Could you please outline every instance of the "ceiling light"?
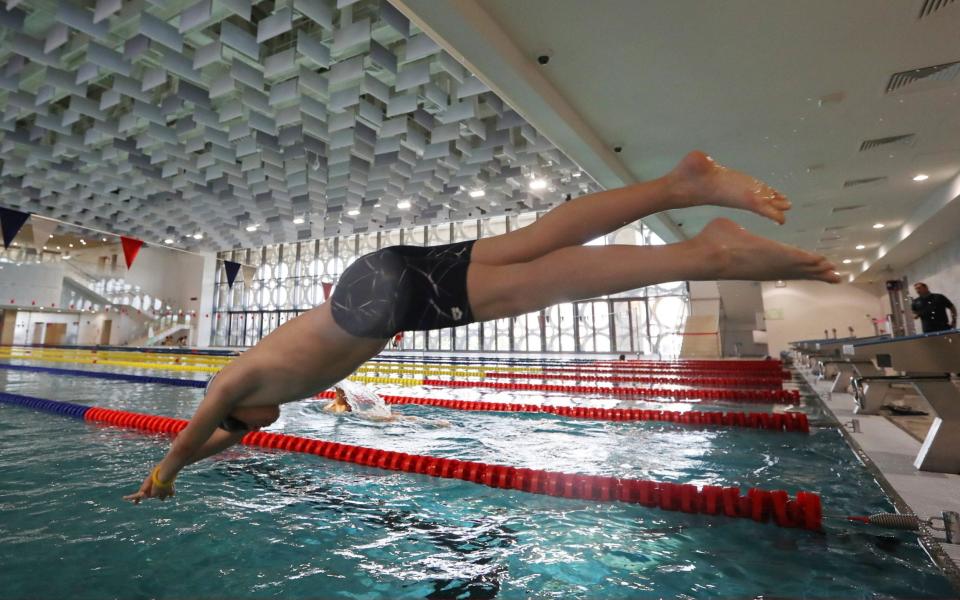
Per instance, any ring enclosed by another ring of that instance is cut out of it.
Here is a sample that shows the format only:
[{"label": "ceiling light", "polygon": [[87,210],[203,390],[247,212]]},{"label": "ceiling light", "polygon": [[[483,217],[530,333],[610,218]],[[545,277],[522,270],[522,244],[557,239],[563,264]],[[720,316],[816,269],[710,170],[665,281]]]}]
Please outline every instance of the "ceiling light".
[{"label": "ceiling light", "polygon": [[408,209],[412,206],[411,205],[410,201],[399,201],[397,205],[397,209],[404,210]]},{"label": "ceiling light", "polygon": [[61,250],[61,246],[56,246],[56,250]]},{"label": "ceiling light", "polygon": [[86,245],[86,243],[84,239],[80,239],[80,243],[84,245]]},{"label": "ceiling light", "polygon": [[168,238],[163,241],[164,244],[173,244],[174,242],[174,240],[170,238]]},{"label": "ceiling light", "polygon": [[873,226],[874,229],[881,229],[885,227],[886,226],[882,223],[875,223]]},{"label": "ceiling light", "polygon": [[350,216],[356,216],[360,214],[360,211],[356,209],[352,209],[347,212],[347,214]]},{"label": "ceiling light", "polygon": [[293,220],[293,224],[297,225],[302,224],[306,221],[305,220],[304,217],[295,217]]},{"label": "ceiling light", "polygon": [[577,171],[572,174],[573,177],[577,178],[581,177],[582,173],[579,171]]},{"label": "ceiling light", "polygon": [[853,262],[852,259],[846,258],[848,259],[843,259],[842,262],[844,264],[850,264]]},{"label": "ceiling light", "polygon": [[203,238],[203,234],[199,232],[195,234],[192,237],[197,240],[202,240]]},{"label": "ceiling light", "polygon": [[481,189],[475,189],[477,190],[472,190],[469,192],[469,196],[473,198],[480,198],[485,196],[485,191]]},{"label": "ceiling light", "polygon": [[48,249],[47,246],[43,246],[43,250],[47,250]]},{"label": "ceiling light", "polygon": [[250,224],[252,225],[249,225],[245,228],[247,232],[253,232],[257,230],[259,226],[260,225],[254,224]]},{"label": "ceiling light", "polygon": [[102,242],[106,242],[108,241],[107,238],[103,237],[105,238],[102,238]]},{"label": "ceiling light", "polygon": [[542,190],[546,188],[547,184],[546,180],[542,179],[535,179],[530,182],[529,187],[532,190]]},{"label": "ceiling light", "polygon": [[75,246],[73,244],[69,244],[69,247],[72,248]]},{"label": "ceiling light", "polygon": [[917,174],[917,175],[913,177],[913,181],[919,182],[927,180],[930,176],[926,174]]},{"label": "ceiling light", "polygon": [[862,250],[866,248],[867,247],[863,244],[860,244],[855,247],[858,250]]},{"label": "ceiling light", "polygon": [[379,208],[381,207],[381,203],[377,202],[379,203],[374,204],[374,208]]}]

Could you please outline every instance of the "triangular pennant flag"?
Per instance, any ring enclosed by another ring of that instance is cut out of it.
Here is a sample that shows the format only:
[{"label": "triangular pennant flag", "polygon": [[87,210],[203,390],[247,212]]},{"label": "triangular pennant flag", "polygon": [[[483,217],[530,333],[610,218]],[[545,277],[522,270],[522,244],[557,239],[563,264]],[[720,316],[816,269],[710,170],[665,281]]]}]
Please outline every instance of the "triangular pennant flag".
[{"label": "triangular pennant flag", "polygon": [[241,266],[244,279],[247,285],[251,284],[256,273],[256,267],[246,265]]},{"label": "triangular pennant flag", "polygon": [[130,269],[136,257],[144,242],[138,239],[121,236],[121,242],[127,268]]},{"label": "triangular pennant flag", "polygon": [[58,225],[58,222],[40,218],[33,214],[31,221],[33,241],[33,245],[38,254],[42,253],[44,246],[52,235]]},{"label": "triangular pennant flag", "polygon": [[30,215],[27,213],[5,208],[0,208],[0,228],[2,228],[2,234],[4,247],[8,248],[10,244],[16,236]]},{"label": "triangular pennant flag", "polygon": [[228,284],[228,288],[232,288],[232,287],[241,267],[240,263],[225,260],[224,263],[225,274],[226,274]]},{"label": "triangular pennant flag", "polygon": [[324,301],[329,300],[333,286],[332,282],[323,281],[322,284],[324,297]]}]

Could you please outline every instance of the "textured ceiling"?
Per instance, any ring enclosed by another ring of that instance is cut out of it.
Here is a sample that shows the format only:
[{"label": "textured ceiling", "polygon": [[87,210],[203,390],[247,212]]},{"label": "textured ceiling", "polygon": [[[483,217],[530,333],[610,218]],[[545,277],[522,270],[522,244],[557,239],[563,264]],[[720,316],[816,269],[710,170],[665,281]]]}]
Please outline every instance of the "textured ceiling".
[{"label": "textured ceiling", "polygon": [[[6,1],[0,10],[0,205],[155,242],[169,238],[181,247],[222,249],[514,212],[546,209],[567,197],[598,189],[595,183],[521,117],[386,1],[313,0],[89,1]],[[533,179],[543,179],[540,189],[530,190]]]}]

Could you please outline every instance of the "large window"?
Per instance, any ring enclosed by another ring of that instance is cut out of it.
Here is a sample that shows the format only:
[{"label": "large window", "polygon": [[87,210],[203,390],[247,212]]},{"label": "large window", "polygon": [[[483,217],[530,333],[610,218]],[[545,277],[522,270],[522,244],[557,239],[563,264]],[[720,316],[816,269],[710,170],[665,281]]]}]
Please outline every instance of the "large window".
[{"label": "large window", "polygon": [[[218,257],[256,267],[252,283],[238,277],[232,288],[228,287],[222,263],[218,263],[212,344],[220,346],[251,346],[288,320],[324,302],[346,268],[360,256],[389,245],[435,245],[487,237],[515,230],[536,221],[538,214],[528,214],[368,233],[223,252]],[[676,356],[680,351],[681,332],[688,312],[688,289],[683,281],[638,289],[597,299],[562,304],[517,317],[428,332],[409,332],[403,340],[403,349],[500,352],[594,352]],[[593,241],[590,245],[623,244],[662,244],[663,240],[639,222]]]}]

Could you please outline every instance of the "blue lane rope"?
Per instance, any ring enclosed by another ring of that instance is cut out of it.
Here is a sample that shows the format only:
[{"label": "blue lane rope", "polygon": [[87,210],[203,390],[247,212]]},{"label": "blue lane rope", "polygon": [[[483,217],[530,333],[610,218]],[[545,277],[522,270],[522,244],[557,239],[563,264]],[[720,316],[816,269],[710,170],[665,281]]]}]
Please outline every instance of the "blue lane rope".
[{"label": "blue lane rope", "polygon": [[57,414],[74,417],[83,420],[87,411],[92,409],[92,406],[83,405],[66,402],[49,400],[36,397],[0,392],[0,403],[12,404]]},{"label": "blue lane rope", "polygon": [[193,380],[176,378],[90,371],[84,370],[10,364],[0,363],[0,369],[13,370],[71,376],[86,377],[134,383],[156,383],[181,387],[206,388],[207,380]]}]

